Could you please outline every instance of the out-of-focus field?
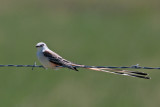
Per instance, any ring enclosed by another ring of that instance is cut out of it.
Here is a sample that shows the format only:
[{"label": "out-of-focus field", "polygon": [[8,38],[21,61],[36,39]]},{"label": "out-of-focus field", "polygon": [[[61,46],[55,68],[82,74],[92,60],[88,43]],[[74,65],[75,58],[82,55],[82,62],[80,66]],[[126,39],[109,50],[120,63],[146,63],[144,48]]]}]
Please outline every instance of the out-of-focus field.
[{"label": "out-of-focus field", "polygon": [[[160,66],[160,8],[159,6],[160,2],[155,0],[149,1],[151,0],[119,0],[108,1],[100,0],[67,0],[52,0],[0,0],[0,64],[32,64],[36,61],[40,65],[36,57],[36,43],[42,41],[48,44],[49,48],[57,52],[65,58],[76,63],[89,65],[116,66],[129,66],[139,64],[142,66],[147,66],[156,67]],[[140,71],[149,73],[152,78],[151,80],[146,80],[99,72],[81,69],[77,72],[67,69],[52,70],[52,69],[45,70],[40,68],[36,68],[32,71],[31,68],[15,68],[0,68],[0,107],[158,107],[160,104],[160,70],[138,70]]]}]

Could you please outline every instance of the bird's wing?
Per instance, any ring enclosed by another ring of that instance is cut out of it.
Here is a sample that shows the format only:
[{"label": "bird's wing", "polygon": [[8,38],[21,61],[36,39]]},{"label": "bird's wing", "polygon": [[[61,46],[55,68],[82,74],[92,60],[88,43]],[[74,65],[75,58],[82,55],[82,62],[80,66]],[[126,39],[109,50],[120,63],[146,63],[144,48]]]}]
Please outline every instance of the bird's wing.
[{"label": "bird's wing", "polygon": [[78,71],[74,66],[72,66],[73,63],[69,61],[62,58],[62,57],[55,53],[53,53],[49,51],[45,51],[44,50],[43,55],[48,58],[50,62],[56,64],[58,66],[68,67],[68,68]]}]

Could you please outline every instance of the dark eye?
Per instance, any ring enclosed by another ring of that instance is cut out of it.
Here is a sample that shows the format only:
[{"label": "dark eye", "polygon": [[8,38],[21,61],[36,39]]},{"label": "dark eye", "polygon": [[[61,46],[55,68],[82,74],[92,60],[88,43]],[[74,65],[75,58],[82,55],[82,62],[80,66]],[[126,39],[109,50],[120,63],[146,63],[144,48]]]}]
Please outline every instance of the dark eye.
[{"label": "dark eye", "polygon": [[39,45],[42,47],[45,45],[43,44]]}]

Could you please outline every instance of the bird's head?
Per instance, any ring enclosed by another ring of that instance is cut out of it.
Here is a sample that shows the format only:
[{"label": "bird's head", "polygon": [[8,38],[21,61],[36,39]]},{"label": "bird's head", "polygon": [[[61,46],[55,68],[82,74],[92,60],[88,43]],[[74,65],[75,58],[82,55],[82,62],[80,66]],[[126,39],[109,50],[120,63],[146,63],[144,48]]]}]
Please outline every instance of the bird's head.
[{"label": "bird's head", "polygon": [[40,42],[36,44],[36,48],[38,49],[42,49],[47,47],[47,46],[44,42]]}]

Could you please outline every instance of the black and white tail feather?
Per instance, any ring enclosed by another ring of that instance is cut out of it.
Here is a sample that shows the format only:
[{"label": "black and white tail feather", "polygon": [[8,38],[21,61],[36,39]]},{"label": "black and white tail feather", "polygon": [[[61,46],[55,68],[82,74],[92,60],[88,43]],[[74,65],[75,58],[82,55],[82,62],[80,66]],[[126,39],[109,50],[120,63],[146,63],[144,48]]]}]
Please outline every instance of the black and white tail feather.
[{"label": "black and white tail feather", "polygon": [[88,69],[98,71],[110,73],[115,74],[127,76],[140,78],[147,79],[152,79],[146,75],[148,75],[149,74],[142,72],[137,71],[123,70],[117,69],[103,68],[97,68],[93,66],[88,66],[82,65],[74,64],[73,63],[74,70],[79,71],[75,68],[77,67],[74,67],[75,66]]}]

